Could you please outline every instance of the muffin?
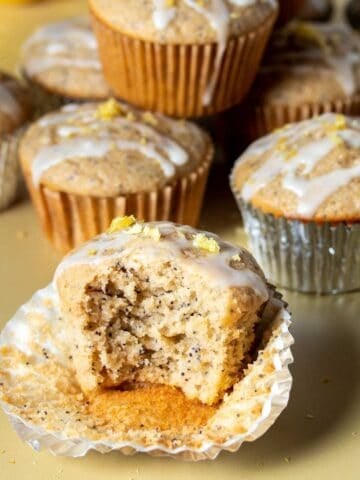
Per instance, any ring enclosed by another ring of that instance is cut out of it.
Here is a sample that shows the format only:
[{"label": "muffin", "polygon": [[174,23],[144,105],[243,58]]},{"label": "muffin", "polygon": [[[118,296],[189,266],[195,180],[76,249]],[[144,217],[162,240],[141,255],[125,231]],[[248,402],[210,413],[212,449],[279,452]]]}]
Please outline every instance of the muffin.
[{"label": "muffin", "polygon": [[300,13],[306,2],[306,0],[279,0],[279,15],[277,23],[283,25],[290,21]]},{"label": "muffin", "polygon": [[249,138],[256,139],[290,122],[300,121],[327,112],[333,112],[354,115],[360,113],[360,37],[343,24],[321,24],[301,22],[295,22],[274,34],[259,73],[245,105],[237,111],[237,122],[242,124]]},{"label": "muffin", "polygon": [[248,0],[240,2],[226,2],[222,0],[211,2],[199,2],[192,0],[157,1],[147,0],[88,0],[92,14],[105,76],[108,82],[119,97],[137,106],[174,116],[189,117],[209,115],[224,110],[241,101],[251,86],[277,13],[277,4],[271,0]]},{"label": "muffin", "polygon": [[48,24],[38,29],[25,43],[22,50],[22,58],[20,66],[21,71],[32,90],[32,96],[39,114],[44,113],[55,109],[69,102],[105,100],[111,96],[111,91],[103,76],[101,65],[99,59],[96,39],[91,29],[90,18],[85,17],[76,17]]},{"label": "muffin", "polygon": [[20,147],[20,157],[26,181],[45,233],[59,250],[65,251],[105,230],[114,215],[135,214],[140,220],[171,220],[192,225],[197,224],[209,168],[213,155],[213,146],[207,134],[191,123],[169,119],[163,116],[139,111],[113,100],[102,103],[87,103],[80,105],[68,105],[35,121],[25,134]]},{"label": "muffin", "polygon": [[267,430],[287,404],[291,383],[288,365],[292,359],[289,347],[292,341],[288,331],[289,316],[279,296],[267,283],[261,270],[249,253],[209,233],[165,222],[137,223],[133,217],[122,217],[114,220],[109,230],[65,257],[57,269],[52,286],[37,293],[6,326],[0,337],[0,400],[22,437],[38,448],[46,447],[61,455],[80,456],[93,448],[100,451],[119,450],[128,455],[136,451],[175,456],[193,460],[213,458],[223,449],[236,451],[244,440],[254,440]]},{"label": "muffin", "polygon": [[238,160],[231,175],[231,186],[240,208],[255,257],[260,261],[270,279],[279,285],[304,292],[331,293],[355,290],[360,288],[360,164],[360,120],[335,114],[324,114],[313,119],[289,125],[253,143]]},{"label": "muffin", "polygon": [[28,99],[28,93],[24,87],[13,77],[0,71],[0,211],[8,207],[15,200],[18,189],[20,176],[18,161],[18,144],[21,133],[21,128],[28,119],[30,115],[30,111]]}]

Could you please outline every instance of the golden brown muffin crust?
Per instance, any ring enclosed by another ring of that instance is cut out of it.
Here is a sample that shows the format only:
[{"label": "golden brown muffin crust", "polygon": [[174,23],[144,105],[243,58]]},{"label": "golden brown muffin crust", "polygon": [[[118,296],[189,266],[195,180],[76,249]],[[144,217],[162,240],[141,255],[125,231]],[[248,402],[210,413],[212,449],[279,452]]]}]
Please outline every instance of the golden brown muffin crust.
[{"label": "golden brown muffin crust", "polygon": [[23,47],[21,68],[27,77],[37,82],[44,88],[54,93],[75,99],[90,99],[97,100],[105,99],[111,96],[111,91],[103,76],[101,65],[98,56],[97,43],[91,29],[90,19],[84,16],[45,25],[36,31],[27,41]]},{"label": "golden brown muffin crust", "polygon": [[[153,0],[89,0],[90,9],[94,15],[113,28],[125,34],[145,40],[163,43],[179,44],[202,43],[214,42],[218,40],[216,32],[204,14],[200,13],[197,9],[192,7],[185,0],[176,0],[169,2],[170,8],[174,8],[174,16],[165,28],[161,29],[155,27],[153,15],[155,10]],[[277,7],[272,0],[256,0],[245,6],[239,6],[229,1],[218,0],[214,3],[223,3],[229,15],[229,32],[231,36],[241,35],[259,27],[274,13]],[[210,9],[206,2],[199,2],[193,1],[196,7]]]},{"label": "golden brown muffin crust", "polygon": [[[163,116],[139,111],[111,100],[102,104],[91,103],[80,106],[71,106],[50,114],[35,122],[25,134],[20,147],[20,156],[25,170],[38,175],[41,183],[53,189],[81,195],[104,196],[111,196],[155,190],[173,182],[177,178],[194,170],[204,161],[212,157],[212,146],[208,135],[190,122],[172,120]],[[59,159],[60,154],[61,161],[50,163],[54,159]]]},{"label": "golden brown muffin crust", "polygon": [[320,103],[342,99],[347,96],[359,92],[360,88],[360,36],[344,25],[328,25],[306,22],[294,22],[283,29],[275,32],[270,43],[261,68],[251,92],[249,104],[264,105],[301,105],[305,103]]},{"label": "golden brown muffin crust", "polygon": [[232,174],[232,187],[236,196],[265,212],[289,218],[312,219],[320,222],[327,221],[360,221],[360,124],[358,119],[332,114],[326,114],[314,119],[289,125],[255,142],[248,149],[238,160]]}]

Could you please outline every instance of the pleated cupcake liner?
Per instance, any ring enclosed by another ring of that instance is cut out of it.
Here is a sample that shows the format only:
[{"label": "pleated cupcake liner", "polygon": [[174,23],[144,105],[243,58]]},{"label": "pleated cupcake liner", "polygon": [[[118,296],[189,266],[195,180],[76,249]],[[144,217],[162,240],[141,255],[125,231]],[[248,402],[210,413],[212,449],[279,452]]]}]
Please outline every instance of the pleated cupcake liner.
[{"label": "pleated cupcake liner", "polygon": [[215,67],[215,59],[219,48],[217,43],[199,44],[164,44],[137,39],[114,30],[103,22],[92,12],[94,28],[99,44],[100,57],[103,65],[105,78],[117,96],[134,105],[147,110],[157,111],[173,117],[196,117],[210,115],[224,110],[240,102],[248,92],[255,76],[276,17],[276,10],[257,29],[240,36],[229,39],[222,61],[217,80],[210,104],[206,106],[203,101],[206,90],[210,84]]},{"label": "pleated cupcake liner", "polygon": [[304,5],[306,0],[279,0],[279,14],[277,22],[277,25],[280,26],[285,24],[294,18],[300,13],[302,8]]},{"label": "pleated cupcake liner", "polygon": [[354,223],[318,223],[311,221],[292,220],[267,214],[245,202],[235,194],[238,205],[242,214],[245,228],[249,237],[250,249],[264,270],[268,278],[277,285],[289,289],[306,293],[329,294],[341,293],[360,290],[360,222]]},{"label": "pleated cupcake liner", "polygon": [[15,132],[1,136],[0,137],[0,211],[4,210],[10,206],[15,201],[18,194],[21,181],[21,177],[19,165],[19,157],[18,155],[20,139],[25,129],[21,128]]},{"label": "pleated cupcake liner", "polygon": [[[66,378],[76,378],[66,347],[66,342],[62,340],[63,330],[57,297],[52,284],[36,293],[28,303],[24,305],[7,324],[0,336],[0,360],[3,366],[0,388],[0,403],[19,436],[37,451],[45,449],[56,455],[82,457],[92,450],[102,453],[117,451],[123,454],[146,453],[152,456],[168,456],[189,461],[207,460],[216,458],[221,451],[236,452],[244,442],[256,440],[267,431],[288,404],[292,383],[289,365],[293,360],[290,348],[294,341],[289,331],[291,317],[279,295],[275,294],[263,315],[264,329],[257,353],[246,371],[245,375],[228,395],[201,434],[187,435],[182,439],[180,432],[175,446],[169,445],[163,433],[138,431],[116,432],[111,425],[105,428],[102,422],[99,431],[82,423],[88,421],[91,426],[96,419],[88,418],[82,420],[75,416],[73,425],[69,419],[70,410],[81,409],[82,395],[77,395],[73,387],[67,389]],[[44,345],[51,354],[51,361],[60,365],[64,373],[62,381],[53,380],[49,392],[42,387],[49,385],[48,369],[32,372],[31,364],[45,361],[38,352],[43,352]],[[21,409],[34,404],[38,409],[40,404],[47,414],[40,422],[24,417]],[[25,366],[20,362],[13,361],[10,353],[14,348],[26,353]],[[64,390],[74,395],[59,409],[57,398],[64,398]],[[11,391],[18,385],[21,390],[21,399]],[[23,331],[30,332],[25,338]],[[64,425],[63,416],[68,419]],[[36,385],[30,382],[33,377]],[[26,364],[26,358],[32,359]],[[11,369],[5,368],[8,363]]]},{"label": "pleated cupcake liner", "polygon": [[87,195],[72,194],[51,189],[43,185],[35,186],[33,182],[31,172],[24,168],[25,180],[44,232],[56,249],[64,253],[107,229],[114,217],[133,214],[138,220],[148,221],[163,220],[196,226],[199,218],[210,166],[214,150],[210,148],[202,163],[193,171],[181,177],[174,182],[155,191],[109,197],[98,197]]},{"label": "pleated cupcake liner", "polygon": [[337,99],[333,101],[327,101],[320,103],[309,104],[305,103],[297,106],[283,105],[253,106],[247,104],[235,110],[233,122],[244,132],[249,140],[255,140],[289,123],[298,122],[309,119],[322,114],[331,112],[353,116],[360,115],[360,94],[358,93],[343,99]]}]

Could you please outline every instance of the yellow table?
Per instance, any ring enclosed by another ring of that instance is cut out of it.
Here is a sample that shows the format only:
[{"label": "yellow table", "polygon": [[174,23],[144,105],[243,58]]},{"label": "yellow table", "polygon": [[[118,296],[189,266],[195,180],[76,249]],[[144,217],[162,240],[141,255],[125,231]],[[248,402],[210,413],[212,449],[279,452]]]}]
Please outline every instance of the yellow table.
[{"label": "yellow table", "polygon": [[[294,314],[293,332],[297,342],[294,348],[295,363],[292,369],[295,382],[289,406],[271,430],[257,442],[243,446],[237,454],[222,454],[216,461],[193,464],[166,459],[156,459],[145,456],[126,457],[115,453],[103,455],[93,453],[82,459],[53,457],[48,452],[36,453],[18,439],[4,414],[0,412],[0,480],[146,480],[151,479],[262,480],[330,480],[335,479],[354,480],[359,478],[360,464],[360,387],[359,382],[360,360],[360,293],[333,297],[318,297],[287,292],[286,297]],[[21,304],[27,300],[35,290],[46,285],[50,280],[59,257],[43,237],[29,202],[25,198],[8,211],[0,214],[0,329]],[[50,1],[23,7],[0,6],[0,68],[14,69],[20,43],[34,27],[48,20],[85,11],[85,2],[73,0]],[[228,239],[244,243],[244,237],[235,205],[227,189],[225,176],[215,175],[217,183],[210,183],[202,223],[202,227],[219,232]],[[226,194],[218,199],[219,184]]]}]

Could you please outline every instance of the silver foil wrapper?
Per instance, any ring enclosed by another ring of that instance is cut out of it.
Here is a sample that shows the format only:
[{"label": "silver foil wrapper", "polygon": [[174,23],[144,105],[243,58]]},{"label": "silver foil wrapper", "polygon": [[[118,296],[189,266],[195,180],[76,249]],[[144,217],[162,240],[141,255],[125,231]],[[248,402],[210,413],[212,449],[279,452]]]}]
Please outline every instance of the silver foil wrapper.
[{"label": "silver foil wrapper", "polygon": [[270,280],[279,286],[302,292],[324,294],[349,292],[360,289],[360,223],[349,224],[340,222],[336,224],[308,222],[275,217],[273,215],[264,213],[237,197],[237,202],[242,214],[245,228],[249,238],[251,250]]}]

